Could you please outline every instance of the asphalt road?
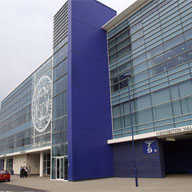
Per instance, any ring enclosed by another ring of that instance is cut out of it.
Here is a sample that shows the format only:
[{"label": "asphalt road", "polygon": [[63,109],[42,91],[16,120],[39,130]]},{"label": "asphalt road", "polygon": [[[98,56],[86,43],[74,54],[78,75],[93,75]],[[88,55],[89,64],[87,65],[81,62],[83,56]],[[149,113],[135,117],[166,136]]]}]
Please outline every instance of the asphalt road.
[{"label": "asphalt road", "polygon": [[7,184],[3,182],[0,182],[0,192],[9,192],[7,191],[12,192],[47,192],[43,190],[39,190],[31,188],[30,188],[19,186],[14,185],[10,184]]}]

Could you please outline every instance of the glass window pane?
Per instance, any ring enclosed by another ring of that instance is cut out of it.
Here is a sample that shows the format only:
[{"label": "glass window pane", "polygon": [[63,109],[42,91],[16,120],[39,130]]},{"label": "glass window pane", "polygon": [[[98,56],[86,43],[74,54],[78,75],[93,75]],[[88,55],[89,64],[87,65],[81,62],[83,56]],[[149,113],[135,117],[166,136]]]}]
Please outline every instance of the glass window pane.
[{"label": "glass window pane", "polygon": [[67,73],[67,59],[65,60],[53,69],[53,79],[54,81],[58,79],[66,73]]},{"label": "glass window pane", "polygon": [[165,88],[163,89],[162,89],[153,93],[152,94],[153,105],[158,105],[162,103],[164,103],[170,101],[170,93],[169,88]]},{"label": "glass window pane", "polygon": [[188,57],[189,58],[187,59],[192,60],[192,50],[188,52],[187,51]]},{"label": "glass window pane", "polygon": [[55,66],[59,63],[65,58],[67,57],[67,52],[68,44],[66,44],[66,45],[62,47],[59,51],[54,54],[54,66]]},{"label": "glass window pane", "polygon": [[173,112],[174,116],[177,116],[182,114],[181,108],[181,104],[179,99],[178,101],[173,102],[172,104],[173,108]]},{"label": "glass window pane", "polygon": [[160,45],[156,47],[147,52],[147,58],[149,59],[163,52],[164,50],[163,45]]},{"label": "glass window pane", "polygon": [[132,43],[132,49],[135,49],[140,46],[144,44],[144,38],[143,37],[141,38],[136,41]]},{"label": "glass window pane", "polygon": [[66,113],[67,115],[67,92],[65,92],[53,98],[53,120],[57,118],[65,115]]},{"label": "glass window pane", "polygon": [[181,102],[182,109],[182,113],[185,114],[189,113],[188,99],[186,98],[184,99],[182,99]]},{"label": "glass window pane", "polygon": [[140,30],[131,36],[131,40],[132,42],[138,39],[142,36],[143,36],[143,30]]},{"label": "glass window pane", "polygon": [[145,62],[141,64],[140,64],[136,66],[135,65],[134,72],[135,74],[139,73],[143,71],[147,70],[147,63]]},{"label": "glass window pane", "polygon": [[[129,29],[127,29],[127,28],[123,30],[124,32],[119,32],[122,34],[119,35],[118,33],[117,42],[118,43],[127,38],[129,35],[130,34]],[[124,31],[124,30],[125,30],[126,31]]]},{"label": "glass window pane", "polygon": [[134,76],[134,79],[135,83],[143,80],[147,78],[148,78],[148,72],[146,71],[143,72],[138,74]]},{"label": "glass window pane", "polygon": [[120,116],[120,105],[116,105],[118,106],[113,106],[113,117],[118,116]]},{"label": "glass window pane", "polygon": [[192,29],[187,30],[189,31],[184,32],[185,41],[186,40],[188,40],[192,38]]},{"label": "glass window pane", "polygon": [[121,41],[117,46],[117,50],[115,47],[114,49],[110,51],[110,56],[111,54],[111,53],[115,53],[115,52],[120,50],[125,47],[130,43],[130,39],[128,39]]},{"label": "glass window pane", "polygon": [[192,87],[191,80],[189,80],[184,82],[183,82],[179,84],[179,89],[181,99],[183,97],[184,97],[188,96],[192,94]]},{"label": "glass window pane", "polygon": [[141,29],[142,27],[142,22],[138,22],[140,23],[135,24],[137,25],[131,26],[130,30],[131,34],[132,34],[137,31]]},{"label": "glass window pane", "polygon": [[186,51],[185,43],[183,43],[178,46],[166,52],[166,55],[167,59],[171,59],[169,58],[174,57],[177,55],[182,53]]},{"label": "glass window pane", "polygon": [[163,64],[158,65],[155,67],[153,67],[150,71],[150,75],[152,72],[152,75],[155,75],[167,70],[167,66],[166,63],[161,63]]},{"label": "glass window pane", "polygon": [[118,57],[120,57],[126,53],[130,51],[131,51],[131,45],[129,45],[125,47],[117,52]]},{"label": "glass window pane", "polygon": [[153,121],[152,112],[152,110],[150,109],[146,109],[148,110],[144,110],[137,112],[137,124],[141,124]]},{"label": "glass window pane", "polygon": [[139,110],[150,107],[151,105],[151,98],[149,94],[147,95],[145,95],[141,97],[138,97],[136,101],[136,110]]},{"label": "glass window pane", "polygon": [[138,65],[138,64],[143,62],[146,61],[146,56],[147,55],[144,54],[140,55],[137,57],[133,59],[133,64],[134,66]]},{"label": "glass window pane", "polygon": [[186,43],[187,50],[188,50],[192,49],[192,40],[188,41]]},{"label": "glass window pane", "polygon": [[174,58],[167,61],[167,68],[170,69],[174,67],[184,63],[188,61],[188,57],[186,53],[183,54],[178,56]]},{"label": "glass window pane", "polygon": [[172,100],[174,100],[180,98],[179,93],[179,89],[178,85],[173,85],[175,86],[171,86],[170,88]]},{"label": "glass window pane", "polygon": [[165,119],[171,117],[172,117],[172,111],[171,104],[169,103],[168,103],[154,107],[154,114],[155,120]]},{"label": "glass window pane", "polygon": [[165,50],[167,50],[183,42],[184,42],[184,37],[182,33],[181,35],[179,35],[175,37],[170,40],[166,41],[164,44]]},{"label": "glass window pane", "polygon": [[55,82],[54,81],[53,92],[53,96],[54,96],[61,93],[63,91],[67,89],[67,75],[65,75],[65,76],[61,78]]},{"label": "glass window pane", "polygon": [[161,55],[155,57],[149,60],[148,61],[148,66],[151,67],[159,64],[165,61],[166,59],[165,54],[161,54]]},{"label": "glass window pane", "polygon": [[119,116],[118,118],[114,118],[113,121],[113,128],[114,130],[119,129],[122,127],[121,124],[121,118]]}]

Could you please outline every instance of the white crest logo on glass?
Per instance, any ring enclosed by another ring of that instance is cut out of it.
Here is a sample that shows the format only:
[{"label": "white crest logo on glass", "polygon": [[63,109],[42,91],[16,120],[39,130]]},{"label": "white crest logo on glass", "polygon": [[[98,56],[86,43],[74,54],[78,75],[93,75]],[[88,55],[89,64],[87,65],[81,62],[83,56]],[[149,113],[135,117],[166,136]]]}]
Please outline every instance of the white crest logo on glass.
[{"label": "white crest logo on glass", "polygon": [[44,76],[40,78],[35,88],[32,103],[32,119],[34,127],[38,132],[44,132],[47,128],[51,120],[52,114],[52,81],[48,76]]}]

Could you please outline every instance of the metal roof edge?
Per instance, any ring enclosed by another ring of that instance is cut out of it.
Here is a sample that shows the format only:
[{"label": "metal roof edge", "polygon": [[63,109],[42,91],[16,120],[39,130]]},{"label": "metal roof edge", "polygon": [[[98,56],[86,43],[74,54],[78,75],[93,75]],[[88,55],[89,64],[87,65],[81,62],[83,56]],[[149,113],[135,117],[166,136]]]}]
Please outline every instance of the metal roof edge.
[{"label": "metal roof edge", "polygon": [[117,25],[123,20],[127,17],[133,14],[137,11],[143,7],[151,1],[153,0],[137,0],[137,1],[123,11],[119,14],[113,18],[104,25],[103,24],[102,29],[106,30],[107,31],[111,29]]}]

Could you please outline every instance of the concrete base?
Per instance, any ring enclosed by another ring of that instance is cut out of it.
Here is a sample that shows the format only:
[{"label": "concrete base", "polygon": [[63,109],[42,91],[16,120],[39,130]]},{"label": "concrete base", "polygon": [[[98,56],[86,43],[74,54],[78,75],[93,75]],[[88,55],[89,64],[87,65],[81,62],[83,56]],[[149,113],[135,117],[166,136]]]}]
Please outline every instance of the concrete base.
[{"label": "concrete base", "polygon": [[14,174],[18,174],[19,176],[20,172],[20,167],[22,166],[26,166],[31,167],[31,174],[39,175],[40,173],[40,154],[38,153],[29,153],[31,154],[27,154],[21,155],[13,156],[13,168]]}]

